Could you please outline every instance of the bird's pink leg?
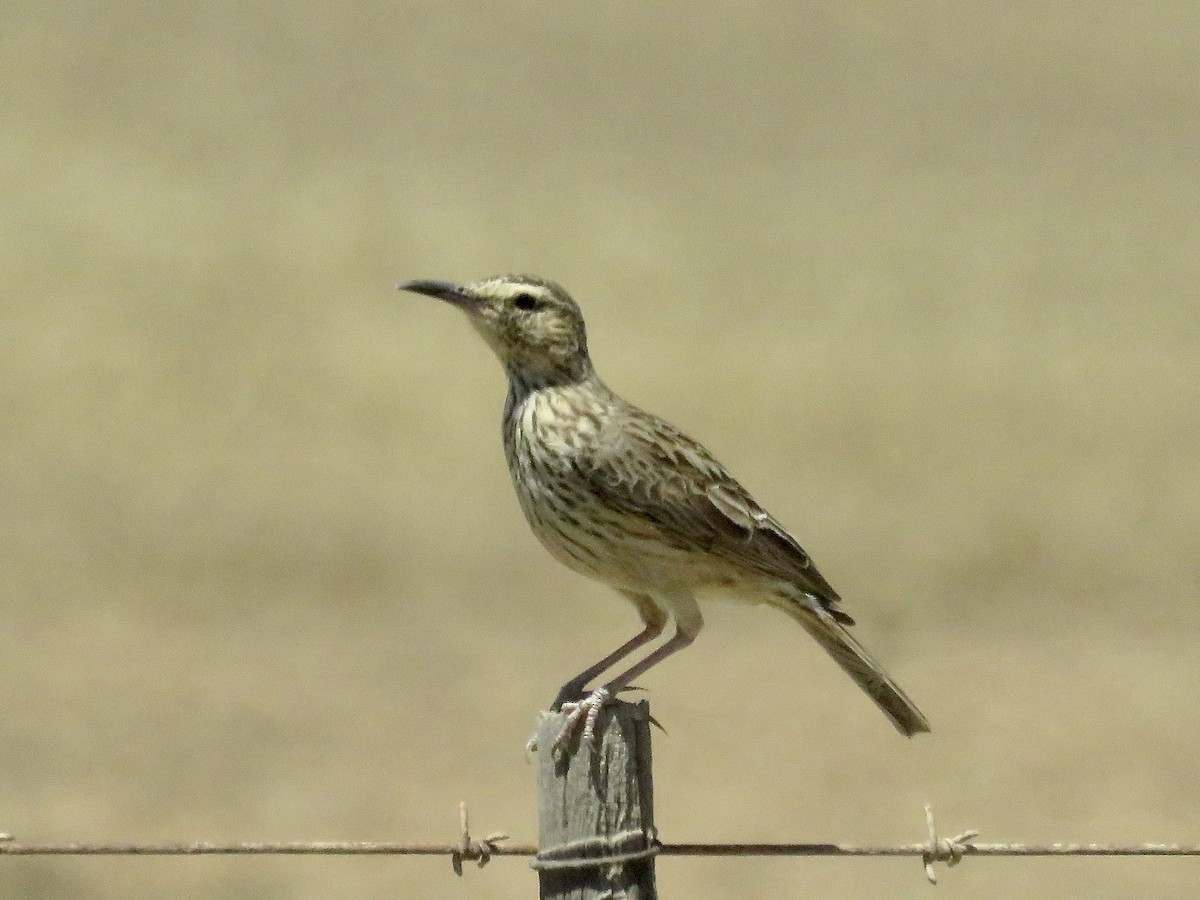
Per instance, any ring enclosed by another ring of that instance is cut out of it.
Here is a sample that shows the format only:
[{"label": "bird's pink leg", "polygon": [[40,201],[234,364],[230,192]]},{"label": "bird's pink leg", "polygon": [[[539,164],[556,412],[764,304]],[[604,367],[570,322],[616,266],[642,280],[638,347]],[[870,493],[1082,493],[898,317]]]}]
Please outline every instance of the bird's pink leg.
[{"label": "bird's pink leg", "polygon": [[575,702],[581,698],[585,685],[594,678],[642,646],[658,637],[663,632],[664,622],[647,623],[643,631],[628,641],[616,650],[576,676],[562,686],[551,708],[557,711],[568,703]]},{"label": "bird's pink leg", "polygon": [[[634,603],[645,625],[644,629],[614,651],[580,673],[562,686],[551,708],[555,712],[584,700],[584,690],[587,683],[642,646],[658,637],[664,629],[668,616],[666,612],[647,595],[621,590],[623,594]],[[526,750],[531,753],[537,749],[536,735],[526,744]],[[559,740],[554,746],[559,747]]]},{"label": "bird's pink leg", "polygon": [[601,708],[610,698],[629,685],[633,680],[670,656],[693,643],[702,625],[700,611],[691,595],[675,598],[672,609],[676,617],[677,631],[669,640],[636,664],[581,700],[562,704],[561,711],[567,715],[563,726],[551,749],[554,754],[564,752],[576,729],[582,724],[581,740],[589,746],[594,739],[596,722]]},{"label": "bird's pink leg", "polygon": [[634,604],[640,617],[645,625],[644,630],[617,649],[564,684],[550,709],[557,711],[567,702],[576,702],[582,698],[586,684],[637,649],[659,636],[663,631],[668,618],[666,611],[648,595],[621,589],[622,594]]}]

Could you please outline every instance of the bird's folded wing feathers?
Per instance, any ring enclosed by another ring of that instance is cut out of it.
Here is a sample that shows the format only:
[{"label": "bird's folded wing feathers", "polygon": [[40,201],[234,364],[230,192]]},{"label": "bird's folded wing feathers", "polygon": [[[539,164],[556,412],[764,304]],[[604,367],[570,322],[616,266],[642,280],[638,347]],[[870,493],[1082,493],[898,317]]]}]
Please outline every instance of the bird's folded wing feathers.
[{"label": "bird's folded wing feathers", "polygon": [[686,549],[712,553],[770,576],[785,580],[821,599],[832,602],[839,598],[800,546],[775,518],[768,514],[704,447],[663,421],[643,413],[626,418],[585,453],[578,455],[576,465],[591,486],[609,505],[653,522],[664,540]]}]

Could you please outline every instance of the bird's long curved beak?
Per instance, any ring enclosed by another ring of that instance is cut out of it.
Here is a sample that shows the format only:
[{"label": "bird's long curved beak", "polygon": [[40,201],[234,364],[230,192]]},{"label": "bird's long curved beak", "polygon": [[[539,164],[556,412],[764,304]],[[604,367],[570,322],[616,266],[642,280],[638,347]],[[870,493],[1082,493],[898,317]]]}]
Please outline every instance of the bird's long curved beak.
[{"label": "bird's long curved beak", "polygon": [[405,281],[397,285],[398,289],[424,295],[442,300],[464,309],[469,309],[477,305],[478,300],[462,286],[448,282],[432,280],[418,280]]}]

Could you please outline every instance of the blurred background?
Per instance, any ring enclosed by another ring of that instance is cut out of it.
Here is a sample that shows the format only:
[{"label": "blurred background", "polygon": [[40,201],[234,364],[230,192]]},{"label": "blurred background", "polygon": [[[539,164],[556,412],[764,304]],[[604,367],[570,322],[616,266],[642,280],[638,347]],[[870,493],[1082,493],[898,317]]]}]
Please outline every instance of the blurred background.
[{"label": "blurred background", "polygon": [[[645,679],[656,717],[657,820],[666,841],[922,841],[922,804],[932,802],[945,834],[976,827],[987,841],[1197,841],[1200,607],[1200,254],[1200,24],[1190,3],[535,4],[83,3],[5,5],[0,16],[0,262],[6,287],[0,300],[0,828],[25,840],[456,839],[456,802],[469,799],[474,830],[536,839],[535,774],[521,748],[561,681],[638,630],[627,603],[555,564],[528,533],[509,485],[498,436],[504,378],[489,351],[454,310],[393,289],[398,280],[530,271],[561,281],[586,309],[596,366],[614,388],[700,437],[803,542],[859,621],[857,633],[929,714],[934,734],[906,742],[798,628],[769,610],[711,606],[701,640]],[[0,860],[0,896],[18,898],[534,897],[535,879],[522,860],[501,860],[456,882],[445,859],[26,859]],[[917,860],[660,860],[663,897],[930,897]],[[942,897],[1169,897],[1193,892],[1197,863],[1185,860],[973,860],[943,877]]]}]

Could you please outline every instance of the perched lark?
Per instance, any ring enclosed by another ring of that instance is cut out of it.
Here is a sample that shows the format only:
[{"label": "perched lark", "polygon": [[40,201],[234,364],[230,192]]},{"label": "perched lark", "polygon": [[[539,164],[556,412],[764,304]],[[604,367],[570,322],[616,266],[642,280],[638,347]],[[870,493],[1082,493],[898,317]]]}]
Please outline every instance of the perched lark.
[{"label": "perched lark", "polygon": [[[461,286],[440,281],[410,280],[399,288],[446,301],[464,311],[504,365],[510,385],[503,415],[503,438],[508,465],[523,512],[537,537],[558,561],[617,590],[633,603],[645,626],[639,634],[562,686],[553,706],[569,714],[554,750],[563,749],[582,722],[584,740],[591,740],[597,714],[605,702],[653,666],[692,643],[703,626],[697,597],[714,594],[779,608],[803,626],[906,736],[929,731],[928,722],[913,702],[846,630],[854,621],[840,609],[840,599],[797,542],[704,447],[664,421],[627,402],[608,388],[595,372],[588,353],[584,321],[579,307],[559,285],[534,276],[504,275]],[[676,633],[646,657],[588,694],[587,683],[661,634],[669,618],[674,620]]]}]

